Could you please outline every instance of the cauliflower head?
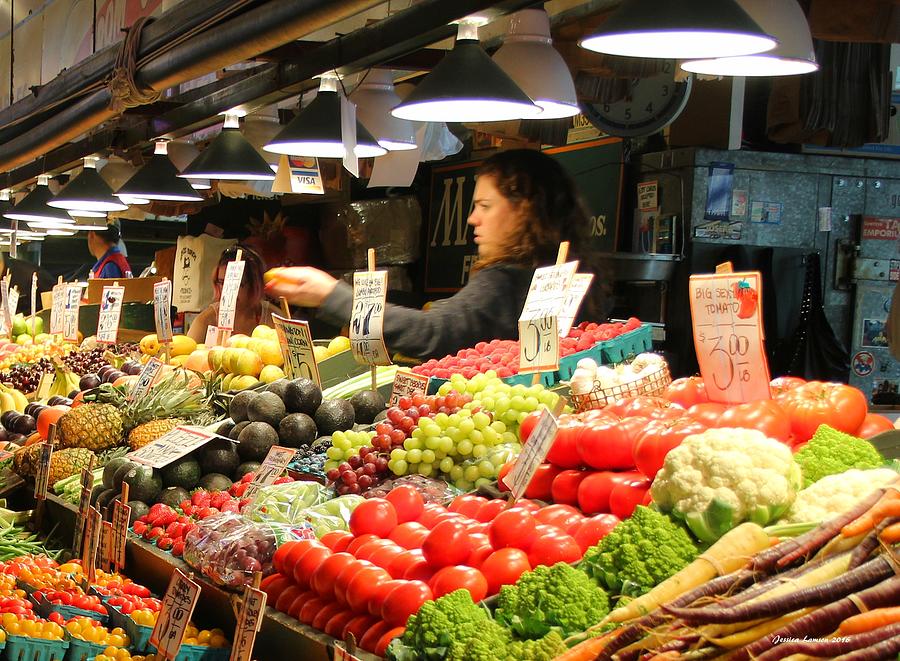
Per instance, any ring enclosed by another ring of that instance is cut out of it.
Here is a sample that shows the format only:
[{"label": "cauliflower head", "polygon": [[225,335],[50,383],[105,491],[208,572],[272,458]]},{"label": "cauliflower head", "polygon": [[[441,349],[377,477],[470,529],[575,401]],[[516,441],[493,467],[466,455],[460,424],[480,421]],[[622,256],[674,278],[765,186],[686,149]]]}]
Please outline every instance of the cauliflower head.
[{"label": "cauliflower head", "polygon": [[683,519],[695,536],[702,541],[711,543],[742,522],[749,521],[764,526],[781,516],[793,502],[801,485],[801,472],[788,447],[756,430],[719,428],[687,437],[681,444],[667,454],[663,468],[657,475],[651,487],[652,500],[663,510]]},{"label": "cauliflower head", "polygon": [[864,499],[873,492],[896,479],[897,473],[887,468],[866,470],[851,469],[839,474],[824,477],[798,493],[797,497],[781,521],[787,523],[822,522],[849,511],[859,501]]}]

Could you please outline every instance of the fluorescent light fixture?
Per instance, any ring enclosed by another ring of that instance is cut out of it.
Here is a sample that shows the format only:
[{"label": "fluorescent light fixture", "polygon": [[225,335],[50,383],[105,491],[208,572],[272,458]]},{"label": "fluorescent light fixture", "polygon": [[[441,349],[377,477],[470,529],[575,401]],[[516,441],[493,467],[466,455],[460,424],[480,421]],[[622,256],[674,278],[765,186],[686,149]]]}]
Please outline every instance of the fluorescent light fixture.
[{"label": "fluorescent light fixture", "polygon": [[755,55],[687,61],[681,64],[682,69],[696,73],[720,76],[778,76],[804,74],[818,70],[810,29],[805,15],[796,0],[739,0],[741,5],[753,19],[759,23],[765,31],[777,38],[779,43],[773,50]]},{"label": "fluorescent light fixture", "polygon": [[552,119],[574,116],[580,112],[576,91],[571,73],[561,55],[553,48],[548,14],[542,9],[525,9],[510,16],[508,32],[501,47],[491,59],[543,110],[535,119]]},{"label": "fluorescent light fixture", "polygon": [[3,213],[4,218],[23,221],[54,224],[58,226],[63,225],[73,225],[75,221],[63,210],[48,206],[48,202],[53,199],[53,195],[48,186],[49,176],[41,173],[38,178],[36,187],[30,192],[15,206]]},{"label": "fluorescent light fixture", "polygon": [[48,202],[49,206],[61,209],[70,210],[74,209],[98,212],[120,211],[128,209],[127,205],[113,195],[112,190],[99,174],[96,169],[96,157],[85,157],[82,172],[68,182],[53,199]]},{"label": "fluorescent light fixture", "polygon": [[133,175],[115,194],[121,198],[140,198],[148,200],[191,202],[204,200],[202,196],[197,194],[187,181],[178,177],[178,171],[167,155],[166,141],[160,140],[156,142],[154,153],[150,160]]},{"label": "fluorescent light fixture", "polygon": [[390,111],[402,101],[394,89],[393,78],[389,69],[372,69],[366,75],[364,79],[349,97],[357,105],[357,118],[371,133],[382,147],[389,151],[410,150],[416,148],[415,127],[411,121],[394,117]]},{"label": "fluorescent light fixture", "polygon": [[395,117],[418,121],[453,122],[487,122],[536,117],[542,110],[486,53],[478,42],[476,24],[464,21],[459,26],[457,39],[454,47],[392,112]]},{"label": "fluorescent light fixture", "polygon": [[276,177],[265,160],[257,151],[242,135],[239,128],[239,117],[235,114],[226,114],[222,131],[179,176],[191,179],[245,180],[249,181],[272,180]]},{"label": "fluorescent light fixture", "polygon": [[[331,158],[343,158],[345,154],[341,125],[341,100],[337,90],[338,81],[335,76],[321,76],[319,89],[315,98],[292,119],[263,149],[270,152],[295,156]],[[357,119],[355,155],[359,158],[377,157],[386,154],[387,150],[379,144],[369,131]]]},{"label": "fluorescent light fixture", "polygon": [[191,179],[189,180],[191,187],[195,190],[211,190],[211,181],[208,179]]},{"label": "fluorescent light fixture", "polygon": [[772,50],[778,42],[763,30],[735,0],[624,0],[601,26],[599,32],[582,40],[579,45],[589,50],[623,56],[672,59],[701,59],[748,55]]}]

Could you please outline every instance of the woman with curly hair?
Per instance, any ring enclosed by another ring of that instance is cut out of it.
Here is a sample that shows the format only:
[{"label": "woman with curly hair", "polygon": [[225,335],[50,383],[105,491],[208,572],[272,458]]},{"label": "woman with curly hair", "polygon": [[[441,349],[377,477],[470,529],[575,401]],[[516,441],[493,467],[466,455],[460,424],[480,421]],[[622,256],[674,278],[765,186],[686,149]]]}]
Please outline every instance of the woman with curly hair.
[{"label": "woman with curly hair", "polygon": [[[521,149],[498,153],[485,161],[479,169],[468,224],[473,228],[478,257],[466,286],[454,295],[437,302],[427,312],[388,304],[384,317],[384,338],[389,351],[424,359],[443,356],[491,339],[517,339],[518,321],[535,268],[554,264],[561,241],[570,241],[570,259],[582,257],[578,251],[587,247],[590,225],[573,181],[556,160],[538,151]],[[351,317],[352,287],[315,268],[294,267],[280,270],[279,276],[267,285],[267,294],[284,297],[294,305],[319,308],[318,316],[331,323],[345,326]]]}]

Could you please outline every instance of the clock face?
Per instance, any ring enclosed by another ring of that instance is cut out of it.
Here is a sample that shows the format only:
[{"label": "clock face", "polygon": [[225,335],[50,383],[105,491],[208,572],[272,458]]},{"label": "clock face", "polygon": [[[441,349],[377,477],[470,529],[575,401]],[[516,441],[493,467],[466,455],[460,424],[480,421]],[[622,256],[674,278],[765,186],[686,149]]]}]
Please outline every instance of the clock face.
[{"label": "clock face", "polygon": [[653,77],[634,79],[631,84],[629,93],[623,100],[610,104],[584,102],[580,104],[582,112],[594,126],[613,136],[630,137],[648,136],[659,131],[675,120],[683,110],[687,102],[693,79],[691,75],[684,80],[676,83],[674,62],[667,62],[663,72]]}]

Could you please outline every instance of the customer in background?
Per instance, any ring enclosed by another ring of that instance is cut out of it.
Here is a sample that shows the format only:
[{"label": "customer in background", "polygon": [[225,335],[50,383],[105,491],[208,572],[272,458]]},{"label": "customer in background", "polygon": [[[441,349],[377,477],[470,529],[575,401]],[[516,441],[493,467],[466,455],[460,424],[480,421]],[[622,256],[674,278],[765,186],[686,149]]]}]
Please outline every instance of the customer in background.
[{"label": "customer in background", "polygon": [[[583,258],[590,232],[589,219],[580,202],[574,181],[552,157],[535,150],[512,150],[494,155],[479,168],[472,208],[468,223],[473,229],[479,255],[471,277],[463,289],[451,297],[438,302],[426,312],[389,304],[384,314],[384,337],[389,351],[424,359],[443,356],[494,338],[515,340],[518,336],[518,321],[535,267],[554,264],[561,241],[570,241],[570,259]],[[350,321],[352,302],[352,287],[319,270],[307,266],[280,269],[266,288],[270,296],[283,296],[294,305],[319,308],[318,317],[342,327]],[[598,273],[593,291],[595,302],[603,283]],[[597,272],[582,259],[580,271]],[[586,302],[585,309],[598,316],[598,308]]]},{"label": "customer in background", "polygon": [[106,230],[96,231],[92,230],[87,232],[88,247],[90,252],[97,260],[91,269],[91,278],[120,278],[131,277],[131,268],[119,245],[121,238],[121,232],[118,226],[110,224]]},{"label": "customer in background", "polygon": [[237,299],[233,334],[243,334],[250,335],[255,327],[260,324],[273,325],[271,314],[280,312],[276,307],[264,299],[264,287],[263,278],[266,268],[263,260],[256,252],[247,247],[238,245],[227,249],[223,252],[213,276],[215,298],[214,302],[198,315],[189,328],[188,335],[199,343],[205,342],[208,326],[217,326],[220,301],[228,263],[235,260],[239,249],[242,251],[242,259],[245,263],[240,288]]}]

